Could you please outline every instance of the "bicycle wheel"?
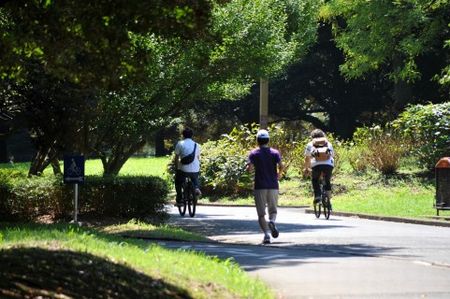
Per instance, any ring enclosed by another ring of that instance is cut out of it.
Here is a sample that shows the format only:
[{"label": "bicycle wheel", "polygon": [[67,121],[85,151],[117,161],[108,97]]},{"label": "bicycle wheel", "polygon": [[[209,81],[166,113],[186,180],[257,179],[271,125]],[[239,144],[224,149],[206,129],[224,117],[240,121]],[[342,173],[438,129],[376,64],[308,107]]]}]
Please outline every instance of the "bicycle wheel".
[{"label": "bicycle wheel", "polygon": [[185,185],[183,183],[182,190],[182,196],[181,205],[178,205],[178,209],[181,216],[184,216],[186,212],[187,202],[187,189]]},{"label": "bicycle wheel", "polygon": [[326,219],[329,219],[331,212],[331,206],[329,198],[326,196],[324,196],[322,200],[323,204],[323,212]]},{"label": "bicycle wheel", "polygon": [[321,214],[321,204],[319,203],[315,203],[314,201],[313,205],[314,209],[314,213],[317,219],[318,218],[319,218]]},{"label": "bicycle wheel", "polygon": [[195,191],[192,185],[193,184],[190,184],[188,190],[189,190],[188,207],[190,217],[194,217],[195,216],[197,200],[197,195],[196,197]]}]

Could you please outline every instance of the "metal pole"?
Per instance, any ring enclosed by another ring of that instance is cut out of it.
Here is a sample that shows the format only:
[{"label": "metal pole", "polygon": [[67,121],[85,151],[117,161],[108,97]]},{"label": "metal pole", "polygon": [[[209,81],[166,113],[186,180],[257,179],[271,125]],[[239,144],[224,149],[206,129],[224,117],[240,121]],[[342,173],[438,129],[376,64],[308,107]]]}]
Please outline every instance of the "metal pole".
[{"label": "metal pole", "polygon": [[77,219],[78,209],[78,185],[76,182],[74,185],[74,222],[77,223],[78,223]]},{"label": "metal pole", "polygon": [[262,78],[260,80],[260,128],[263,129],[267,129],[268,125],[268,94],[269,86],[268,79]]}]

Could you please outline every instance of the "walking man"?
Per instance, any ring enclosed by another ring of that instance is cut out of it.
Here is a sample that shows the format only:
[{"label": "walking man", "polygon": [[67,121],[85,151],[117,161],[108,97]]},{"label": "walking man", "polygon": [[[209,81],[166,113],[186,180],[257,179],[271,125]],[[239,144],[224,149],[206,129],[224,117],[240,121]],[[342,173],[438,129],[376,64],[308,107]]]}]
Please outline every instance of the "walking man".
[{"label": "walking man", "polygon": [[[281,160],[281,156],[278,150],[269,147],[269,134],[267,130],[259,130],[256,135],[258,147],[250,152],[247,163],[247,171],[255,170],[254,183],[254,198],[258,216],[258,220],[260,227],[264,233],[263,243],[268,244],[271,242],[270,233],[273,238],[278,238],[279,232],[275,224],[277,213],[277,206],[279,190],[279,185],[278,180],[281,173],[283,172],[284,166]],[[269,222],[267,222],[265,217],[266,211],[266,204],[268,208]]]}]

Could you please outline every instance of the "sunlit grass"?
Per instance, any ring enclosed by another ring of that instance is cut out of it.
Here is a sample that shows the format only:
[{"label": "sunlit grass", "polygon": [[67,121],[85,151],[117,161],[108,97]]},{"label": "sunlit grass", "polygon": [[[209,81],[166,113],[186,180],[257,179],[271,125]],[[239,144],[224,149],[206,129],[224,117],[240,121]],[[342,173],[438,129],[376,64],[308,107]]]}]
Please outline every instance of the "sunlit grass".
[{"label": "sunlit grass", "polygon": [[[140,240],[126,239],[97,232],[93,230],[67,225],[28,225],[12,226],[0,225],[0,248],[4,249],[37,247],[52,250],[58,249],[69,250],[85,254],[91,254],[112,262],[121,264],[151,276],[185,289],[194,298],[229,298],[233,297],[250,298],[274,298],[273,294],[261,281],[251,278],[236,264],[230,260],[223,260],[200,253],[182,250],[171,250]],[[60,269],[51,269],[55,272]]]},{"label": "sunlit grass", "polygon": [[100,231],[107,234],[120,235],[130,237],[144,238],[165,239],[181,240],[194,241],[209,241],[209,239],[203,236],[190,232],[184,230],[179,228],[167,225],[157,226],[150,224],[134,220],[130,220],[128,223],[107,225],[95,228]]},{"label": "sunlit grass", "polygon": [[[167,173],[167,165],[169,161],[169,157],[147,157],[143,158],[137,157],[131,157],[124,165],[118,175],[150,175],[164,177]],[[85,163],[85,175],[103,175],[103,167],[100,159],[88,159]],[[6,163],[0,164],[0,168],[7,168],[27,172],[30,166],[30,162],[20,162],[13,165]],[[44,172],[45,175],[52,175],[52,167],[47,167]],[[63,162],[60,162],[61,170],[63,170]]]}]

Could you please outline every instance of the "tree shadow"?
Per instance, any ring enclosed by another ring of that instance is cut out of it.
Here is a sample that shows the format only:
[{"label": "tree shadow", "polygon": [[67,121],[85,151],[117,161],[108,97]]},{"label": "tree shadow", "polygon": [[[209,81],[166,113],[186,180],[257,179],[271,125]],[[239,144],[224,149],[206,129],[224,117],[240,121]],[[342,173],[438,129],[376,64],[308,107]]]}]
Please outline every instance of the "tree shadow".
[{"label": "tree shadow", "polygon": [[[194,218],[179,217],[175,216],[171,217],[169,224],[181,227],[186,230],[207,236],[222,235],[237,235],[258,233],[260,229],[256,218],[246,220],[224,219],[217,219],[214,215],[198,213]],[[334,221],[332,220],[326,220],[328,224],[327,226],[319,225],[297,224],[277,222],[277,227],[284,233],[303,232],[321,229],[348,228],[352,226],[334,224],[339,220]],[[221,217],[225,215],[217,215]]]},{"label": "tree shadow", "polygon": [[239,244],[221,243],[209,244],[178,242],[164,242],[163,246],[176,250],[186,250],[200,252],[204,254],[225,259],[230,259],[238,263],[241,267],[247,271],[254,271],[267,268],[276,267],[294,267],[305,264],[330,263],[337,264],[339,259],[358,257],[379,257],[380,255],[387,256],[393,251],[400,248],[388,247],[381,247],[358,243],[344,244],[293,244],[286,246],[261,245]]},{"label": "tree shadow", "polygon": [[136,271],[123,265],[117,264],[87,253],[82,253],[63,250],[47,250],[39,248],[14,248],[0,250],[0,264],[2,268],[0,272],[0,298],[7,298],[131,298],[191,298],[187,291],[176,286]]}]

